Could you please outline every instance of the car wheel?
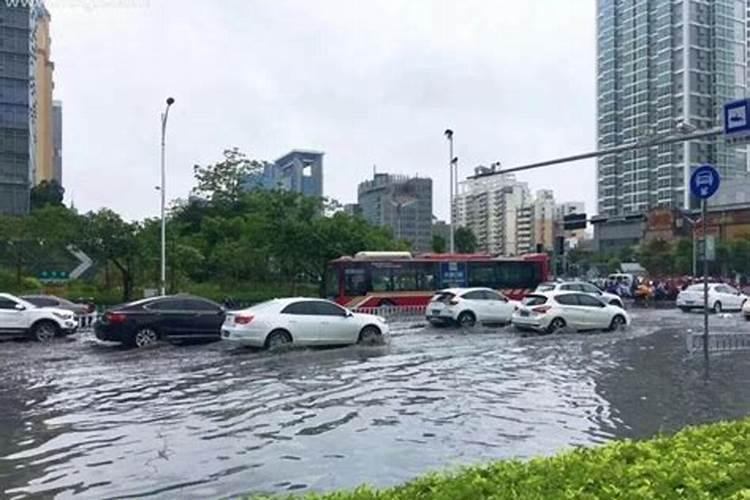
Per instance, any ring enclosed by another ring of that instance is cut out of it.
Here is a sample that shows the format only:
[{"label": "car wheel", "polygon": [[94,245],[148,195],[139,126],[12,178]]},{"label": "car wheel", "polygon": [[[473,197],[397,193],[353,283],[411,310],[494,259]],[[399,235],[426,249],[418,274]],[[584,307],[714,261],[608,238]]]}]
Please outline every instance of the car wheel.
[{"label": "car wheel", "polygon": [[690,312],[690,308],[686,307],[679,307],[679,308],[682,312],[686,313]]},{"label": "car wheel", "polygon": [[718,302],[718,301],[714,303],[712,310],[713,313],[720,314],[722,311],[722,306],[721,302]]},{"label": "car wheel", "polygon": [[470,311],[464,311],[459,315],[457,320],[460,326],[465,327],[471,327],[475,326],[476,322],[476,317],[474,313]]},{"label": "car wheel", "polygon": [[382,333],[378,327],[372,326],[367,326],[359,333],[358,344],[371,345],[379,344],[382,339]]},{"label": "car wheel", "polygon": [[283,330],[275,330],[270,333],[266,339],[265,344],[265,349],[272,350],[278,348],[287,344],[291,344],[292,340],[291,335],[287,332]]},{"label": "car wheel", "polygon": [[563,329],[566,328],[566,321],[562,318],[558,317],[558,318],[553,319],[547,329],[547,333],[551,334]]},{"label": "car wheel", "polygon": [[137,330],[133,337],[132,345],[137,348],[143,348],[157,343],[159,339],[158,333],[155,329],[148,327]]},{"label": "car wheel", "polygon": [[746,321],[750,321],[750,315],[745,315],[744,317]]},{"label": "car wheel", "polygon": [[59,331],[58,325],[51,321],[40,321],[33,326],[32,331],[33,339],[41,343],[47,343],[53,340],[58,335]]},{"label": "car wheel", "polygon": [[625,327],[627,323],[625,318],[621,315],[616,315],[612,320],[609,329],[611,331],[618,331],[624,327]]}]

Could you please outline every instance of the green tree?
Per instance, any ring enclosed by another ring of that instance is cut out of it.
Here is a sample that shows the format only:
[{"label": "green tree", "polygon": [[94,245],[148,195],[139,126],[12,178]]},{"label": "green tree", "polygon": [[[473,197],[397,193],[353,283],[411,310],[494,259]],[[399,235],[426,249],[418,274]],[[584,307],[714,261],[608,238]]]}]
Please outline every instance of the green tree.
[{"label": "green tree", "polygon": [[447,246],[446,241],[444,237],[440,235],[433,235],[432,240],[432,250],[434,253],[441,254],[446,252]]},{"label": "green tree", "polygon": [[454,237],[454,242],[457,253],[472,253],[476,252],[477,246],[477,241],[475,236],[471,229],[464,227],[460,227],[455,230]]},{"label": "green tree", "polygon": [[640,247],[640,263],[652,276],[667,275],[672,274],[674,268],[673,253],[670,243],[660,239],[649,241]]},{"label": "green tree", "polygon": [[55,206],[62,206],[65,190],[55,179],[49,181],[45,180],[42,181],[31,189],[30,200],[32,210],[50,205]]},{"label": "green tree", "polygon": [[673,258],[674,264],[673,269],[675,273],[683,275],[692,275],[693,251],[693,245],[691,239],[681,239],[676,243],[673,253]]},{"label": "green tree", "polygon": [[223,160],[211,165],[202,166],[194,165],[194,175],[198,185],[192,190],[195,195],[205,198],[215,203],[228,204],[235,203],[240,200],[247,187],[254,187],[246,183],[252,183],[251,175],[259,173],[266,163],[256,160],[248,159],[246,155],[234,147],[223,152]]}]

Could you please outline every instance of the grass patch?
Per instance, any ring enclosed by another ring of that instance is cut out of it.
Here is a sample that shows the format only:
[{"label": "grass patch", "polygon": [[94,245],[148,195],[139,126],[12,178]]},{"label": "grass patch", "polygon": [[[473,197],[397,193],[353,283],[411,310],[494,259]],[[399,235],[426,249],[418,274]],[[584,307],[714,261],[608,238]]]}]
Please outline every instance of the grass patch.
[{"label": "grass patch", "polygon": [[[511,460],[460,469],[454,472],[430,474],[400,486],[378,490],[365,486],[352,491],[312,494],[301,497],[310,500],[395,500],[564,499],[750,499],[750,420],[686,428],[672,436],[664,436],[642,441],[619,441],[595,448],[580,448],[551,457],[533,459],[526,462]],[[259,498],[283,498],[279,497],[254,497]]]}]

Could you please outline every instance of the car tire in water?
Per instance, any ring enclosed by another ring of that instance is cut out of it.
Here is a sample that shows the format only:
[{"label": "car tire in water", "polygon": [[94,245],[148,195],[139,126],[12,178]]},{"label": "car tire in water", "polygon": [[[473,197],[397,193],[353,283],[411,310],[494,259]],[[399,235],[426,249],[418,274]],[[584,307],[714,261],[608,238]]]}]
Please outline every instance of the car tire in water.
[{"label": "car tire in water", "polygon": [[721,302],[718,301],[714,303],[712,310],[713,313],[720,314],[722,311],[722,306]]},{"label": "car tire in water", "polygon": [[268,350],[272,350],[292,343],[292,337],[287,331],[283,330],[273,330],[267,337],[265,341],[265,348]]},{"label": "car tire in water", "polygon": [[610,325],[609,330],[615,332],[620,330],[625,327],[627,323],[625,317],[621,315],[616,315],[612,320]]},{"label": "car tire in water", "polygon": [[378,327],[370,325],[363,328],[360,333],[358,339],[358,344],[369,345],[374,345],[378,344],[382,342],[382,333]]},{"label": "car tire in water", "polygon": [[464,311],[459,315],[457,319],[459,326],[464,327],[471,327],[475,326],[476,322],[476,317],[474,313],[470,311]]},{"label": "car tire in water", "polygon": [[57,324],[52,321],[44,320],[34,324],[31,330],[32,338],[36,341],[42,343],[47,343],[53,340],[59,333],[59,328]]},{"label": "car tire in water", "polygon": [[143,348],[151,346],[155,344],[159,341],[160,337],[158,331],[151,327],[144,327],[137,330],[133,335],[130,345],[137,348]]},{"label": "car tire in water", "polygon": [[690,308],[686,307],[682,307],[678,308],[683,312],[686,313],[690,312]]},{"label": "car tire in water", "polygon": [[547,333],[551,334],[557,332],[566,328],[566,321],[562,318],[558,317],[553,319],[547,329]]}]

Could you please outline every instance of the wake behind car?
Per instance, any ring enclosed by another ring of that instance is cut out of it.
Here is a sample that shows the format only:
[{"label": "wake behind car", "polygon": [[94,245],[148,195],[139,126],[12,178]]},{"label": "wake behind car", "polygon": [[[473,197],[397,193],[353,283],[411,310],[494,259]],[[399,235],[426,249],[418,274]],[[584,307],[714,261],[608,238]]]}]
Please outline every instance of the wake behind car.
[{"label": "wake behind car", "polygon": [[596,286],[590,283],[581,281],[563,281],[559,282],[548,282],[540,284],[534,293],[541,293],[557,291],[582,292],[601,299],[608,304],[624,308],[623,300],[617,295],[605,292]]},{"label": "wake behind car", "polygon": [[514,310],[520,303],[512,301],[503,295],[489,288],[453,288],[440,291],[432,298],[426,309],[426,318],[431,325],[456,324],[466,327],[474,326],[478,322],[485,324],[506,324],[510,323]]},{"label": "wake behind car", "polygon": [[0,293],[0,335],[7,336],[28,336],[40,342],[48,342],[55,337],[74,333],[77,328],[77,322],[73,313],[66,310],[54,308],[40,308],[18,297],[8,294]]},{"label": "wake behind car", "polygon": [[[708,306],[711,311],[715,313],[719,313],[731,310],[738,311],[742,310],[747,301],[747,296],[731,286],[720,283],[708,283]],[[688,312],[692,309],[704,309],[704,285],[701,283],[692,285],[678,294],[676,301],[677,307],[684,312]]]},{"label": "wake behind car", "polygon": [[134,347],[144,347],[162,340],[174,342],[195,341],[214,341],[220,339],[221,326],[225,317],[225,309],[218,304],[206,299],[189,295],[173,295],[148,298],[115,307],[108,311],[94,324],[95,336],[101,340],[118,342]]},{"label": "wake behind car", "polygon": [[304,298],[287,298],[268,301],[246,309],[228,313],[222,329],[222,340],[235,342],[241,345],[270,349],[286,344],[306,346],[343,345],[359,343],[368,344],[382,341],[383,336],[389,333],[389,328],[384,319],[378,316],[356,313],[327,300]]},{"label": "wake behind car", "polygon": [[577,292],[554,291],[529,295],[523,302],[522,306],[513,314],[512,323],[515,327],[521,330],[531,330],[546,333],[554,333],[558,331],[568,329],[577,331],[598,330],[604,330],[615,331],[630,324],[629,315],[621,307],[607,304],[603,300],[585,293]]}]

